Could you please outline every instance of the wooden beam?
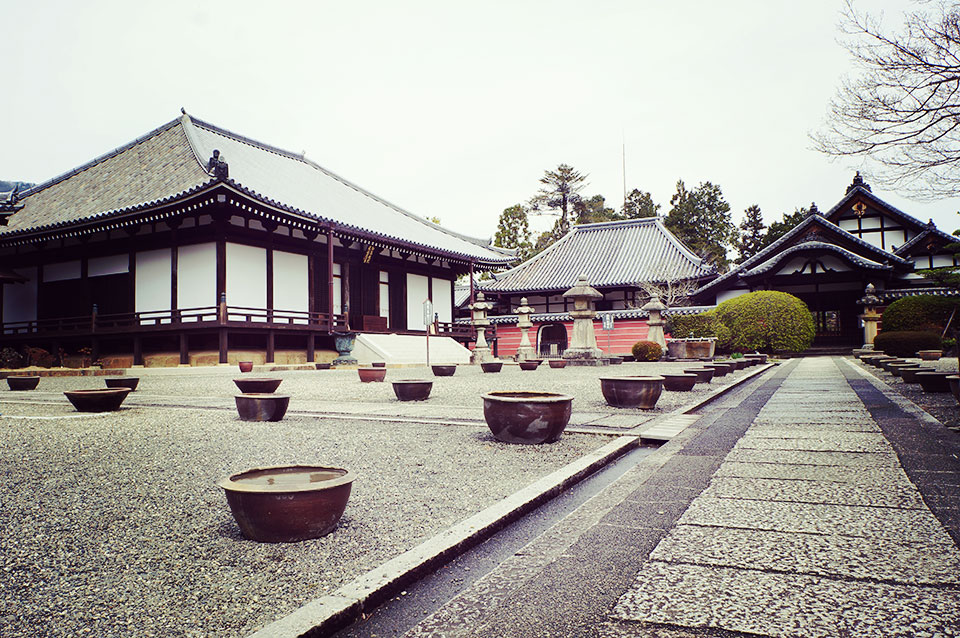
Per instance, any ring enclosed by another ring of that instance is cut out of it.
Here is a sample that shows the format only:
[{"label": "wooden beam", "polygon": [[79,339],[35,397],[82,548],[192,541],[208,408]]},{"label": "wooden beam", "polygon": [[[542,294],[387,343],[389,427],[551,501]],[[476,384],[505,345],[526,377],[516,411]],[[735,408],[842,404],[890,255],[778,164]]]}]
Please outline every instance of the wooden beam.
[{"label": "wooden beam", "polygon": [[266,338],[266,363],[274,363],[275,359],[275,335],[273,330],[268,330]]}]

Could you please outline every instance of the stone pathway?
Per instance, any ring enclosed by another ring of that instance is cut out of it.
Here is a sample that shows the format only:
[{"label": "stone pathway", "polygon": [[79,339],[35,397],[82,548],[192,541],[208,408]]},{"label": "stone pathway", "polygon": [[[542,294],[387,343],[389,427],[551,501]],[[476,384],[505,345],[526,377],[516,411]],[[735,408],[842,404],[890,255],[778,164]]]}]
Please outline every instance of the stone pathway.
[{"label": "stone pathway", "polygon": [[727,456],[704,491],[694,499],[673,528],[655,547],[630,588],[613,609],[612,618],[641,624],[611,623],[605,635],[655,635],[646,631],[657,625],[716,629],[769,636],[960,636],[960,550],[925,504],[884,434],[832,358],[803,359],[774,393]]}]

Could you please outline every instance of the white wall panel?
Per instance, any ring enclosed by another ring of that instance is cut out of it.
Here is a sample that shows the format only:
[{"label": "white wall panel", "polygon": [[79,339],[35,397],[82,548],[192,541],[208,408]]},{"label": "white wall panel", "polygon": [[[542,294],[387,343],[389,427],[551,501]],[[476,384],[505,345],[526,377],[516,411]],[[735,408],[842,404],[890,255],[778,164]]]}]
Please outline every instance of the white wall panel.
[{"label": "white wall panel", "polygon": [[[273,255],[273,308],[282,311],[295,311],[305,313],[309,311],[309,293],[308,260],[306,255],[274,250]],[[294,323],[306,323],[305,317]],[[283,316],[282,312],[277,316]]]},{"label": "white wall panel", "polygon": [[[208,243],[183,246],[178,247],[177,290],[177,305],[179,309],[201,308],[215,306],[219,303],[216,297],[216,243]],[[183,321],[193,321],[192,315],[197,313],[182,313]]]},{"label": "white wall panel", "polygon": [[[228,306],[266,309],[266,252],[264,248],[231,243],[226,243],[226,297]],[[242,317],[237,316],[236,319],[240,320]]]},{"label": "white wall panel", "polygon": [[428,297],[428,278],[425,276],[407,273],[407,328],[411,330],[425,330],[426,327],[423,321],[423,303]]},{"label": "white wall panel", "polygon": [[437,278],[433,278],[432,283],[432,287],[434,310],[438,315],[439,322],[452,322],[453,281]]},{"label": "white wall panel", "polygon": [[4,323],[12,322],[33,321],[37,319],[37,290],[38,270],[35,266],[31,268],[17,268],[16,272],[29,280],[24,283],[17,283],[3,284],[3,310],[2,319]]},{"label": "white wall panel", "polygon": [[129,255],[126,254],[103,257],[92,258],[88,260],[88,277],[103,276],[117,274],[123,274],[129,272]]},{"label": "white wall panel", "polygon": [[135,291],[135,300],[134,307],[136,312],[146,312],[162,310],[169,310],[171,305],[172,267],[171,253],[169,249],[155,250],[136,253]]}]

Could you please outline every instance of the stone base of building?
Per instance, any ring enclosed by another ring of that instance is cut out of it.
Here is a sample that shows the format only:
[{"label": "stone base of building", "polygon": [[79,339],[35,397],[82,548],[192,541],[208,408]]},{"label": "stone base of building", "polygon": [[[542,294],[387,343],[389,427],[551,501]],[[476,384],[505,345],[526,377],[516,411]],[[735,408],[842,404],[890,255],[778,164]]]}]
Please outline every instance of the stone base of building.
[{"label": "stone base of building", "polygon": [[598,359],[565,359],[567,366],[606,366],[610,365],[610,360],[607,358],[602,358]]}]

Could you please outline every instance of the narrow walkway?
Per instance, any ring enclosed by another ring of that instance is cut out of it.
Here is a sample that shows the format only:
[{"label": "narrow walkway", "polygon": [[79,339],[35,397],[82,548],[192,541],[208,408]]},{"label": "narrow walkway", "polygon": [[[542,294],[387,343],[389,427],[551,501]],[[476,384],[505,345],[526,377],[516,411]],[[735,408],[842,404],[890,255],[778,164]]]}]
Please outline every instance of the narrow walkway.
[{"label": "narrow walkway", "polygon": [[790,362],[757,388],[730,401],[726,409],[706,413],[684,436],[661,448],[662,455],[630,473],[407,632],[406,636],[649,636],[679,638],[697,635],[734,636],[960,636],[960,532],[956,518],[960,477],[960,440],[943,428],[921,423],[894,403],[883,390],[872,385],[845,359],[813,358]]}]

